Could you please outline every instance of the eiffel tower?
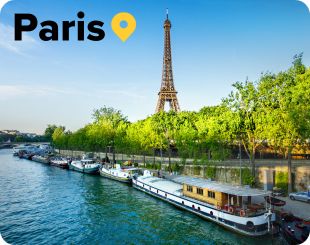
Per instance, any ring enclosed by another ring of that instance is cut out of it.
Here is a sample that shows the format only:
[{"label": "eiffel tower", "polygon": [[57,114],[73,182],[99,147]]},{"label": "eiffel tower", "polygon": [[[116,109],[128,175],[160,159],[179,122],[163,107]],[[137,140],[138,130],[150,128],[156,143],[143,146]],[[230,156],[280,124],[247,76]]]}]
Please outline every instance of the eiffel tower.
[{"label": "eiffel tower", "polygon": [[169,101],[170,109],[170,110],[174,110],[175,112],[179,112],[180,108],[177,97],[177,91],[175,90],[173,78],[172,63],[171,49],[170,36],[171,23],[168,17],[168,11],[167,9],[166,19],[164,23],[164,31],[165,35],[164,46],[163,69],[162,76],[162,81],[160,90],[158,94],[159,96],[156,109],[156,113],[161,112],[159,111],[164,111],[165,103]]}]

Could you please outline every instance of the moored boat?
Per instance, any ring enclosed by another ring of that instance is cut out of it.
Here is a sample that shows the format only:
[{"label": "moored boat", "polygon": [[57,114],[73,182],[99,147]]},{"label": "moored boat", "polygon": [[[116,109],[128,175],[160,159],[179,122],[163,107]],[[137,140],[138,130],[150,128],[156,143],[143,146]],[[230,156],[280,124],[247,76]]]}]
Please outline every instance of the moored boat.
[{"label": "moored boat", "polygon": [[50,165],[65,169],[69,169],[69,163],[67,159],[59,157],[55,157],[57,158],[52,158],[50,161]]},{"label": "moored boat", "polygon": [[44,155],[41,151],[41,149],[37,146],[29,144],[25,145],[21,145],[17,147],[13,148],[13,155],[16,156],[16,153],[19,158],[23,158],[28,160],[32,160],[32,157],[35,155]]},{"label": "moored boat", "polygon": [[99,170],[100,166],[101,165],[97,163],[93,160],[89,159],[83,159],[81,160],[73,161],[70,163],[69,164],[69,169],[72,170],[84,173],[93,174],[97,174]]},{"label": "moored boat", "polygon": [[20,146],[13,147],[13,156],[19,156],[19,152],[27,149],[25,148],[28,146],[24,145],[18,145]]},{"label": "moored boat", "polygon": [[104,177],[118,181],[126,183],[131,183],[134,175],[138,174],[139,170],[138,168],[127,167],[121,168],[120,164],[116,164],[115,167],[116,168],[110,168],[107,166],[101,166],[103,167],[99,170],[101,176]]},{"label": "moored boat", "polygon": [[18,153],[18,157],[22,159],[32,160],[32,158],[34,155],[34,153],[29,152],[26,150],[20,150]]},{"label": "moored boat", "polygon": [[50,160],[48,156],[35,155],[33,156],[32,157],[32,161],[38,162],[40,163],[49,164],[50,162]]},{"label": "moored boat", "polygon": [[268,201],[266,202],[272,205],[280,207],[281,206],[285,206],[286,204],[286,202],[277,198],[269,196],[265,196],[265,200]]},{"label": "moored boat", "polygon": [[306,244],[305,240],[309,239],[310,227],[310,223],[306,221],[292,215],[293,214],[286,213],[282,213],[281,216],[281,227],[280,229],[282,237],[286,240],[288,244]]},{"label": "moored boat", "polygon": [[259,236],[267,234],[271,229],[272,222],[275,221],[275,214],[271,212],[271,209],[265,201],[263,197],[271,194],[261,190],[244,187],[235,187],[227,184],[223,184],[212,181],[196,178],[182,176],[174,178],[173,181],[152,176],[149,171],[145,170],[143,176],[134,177],[132,183],[135,188],[154,196],[181,208],[187,210],[200,216],[241,234],[251,236]]}]

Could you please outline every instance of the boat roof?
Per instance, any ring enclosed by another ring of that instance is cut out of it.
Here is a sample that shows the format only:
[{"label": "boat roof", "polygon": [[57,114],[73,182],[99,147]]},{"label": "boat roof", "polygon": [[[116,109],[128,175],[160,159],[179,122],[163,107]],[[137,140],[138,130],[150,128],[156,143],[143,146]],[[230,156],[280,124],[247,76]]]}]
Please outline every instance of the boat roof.
[{"label": "boat roof", "polygon": [[179,196],[182,190],[182,185],[165,179],[152,176],[140,176],[139,179],[144,181],[142,182],[153,187],[173,194],[178,194]]},{"label": "boat roof", "polygon": [[126,168],[128,167],[124,168],[123,166],[122,170],[128,171],[139,170],[139,168],[132,167]]},{"label": "boat roof", "polygon": [[186,176],[179,176],[172,179],[172,180],[177,183],[195,186],[201,188],[206,188],[210,190],[238,196],[264,196],[272,194],[270,193],[272,192],[252,188],[244,186],[235,186],[224,183],[217,182],[205,179]]},{"label": "boat roof", "polygon": [[81,159],[81,162],[94,162],[94,160],[90,159]]}]

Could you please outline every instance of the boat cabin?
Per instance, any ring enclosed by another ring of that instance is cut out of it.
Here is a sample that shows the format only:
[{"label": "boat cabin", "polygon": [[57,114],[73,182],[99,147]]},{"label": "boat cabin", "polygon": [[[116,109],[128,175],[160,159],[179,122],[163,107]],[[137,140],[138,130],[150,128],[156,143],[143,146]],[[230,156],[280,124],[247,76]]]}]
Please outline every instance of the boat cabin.
[{"label": "boat cabin", "polygon": [[141,169],[137,168],[130,167],[128,168],[122,168],[123,171],[127,172],[132,175],[137,174],[141,174]]},{"label": "boat cabin", "polygon": [[271,194],[268,192],[248,187],[234,186],[213,181],[203,179],[187,177],[179,177],[177,181],[183,184],[183,196],[200,201],[207,204],[214,206],[219,210],[240,216],[245,216],[249,217],[258,215],[266,212],[266,203],[264,197]]}]

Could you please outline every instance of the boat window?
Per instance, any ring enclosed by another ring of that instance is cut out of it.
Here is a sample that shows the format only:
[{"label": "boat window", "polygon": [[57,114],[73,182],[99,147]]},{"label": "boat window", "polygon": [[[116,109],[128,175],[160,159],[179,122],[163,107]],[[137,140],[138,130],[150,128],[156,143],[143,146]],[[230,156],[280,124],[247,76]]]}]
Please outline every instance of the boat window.
[{"label": "boat window", "polygon": [[213,198],[214,200],[215,196],[215,192],[209,191],[208,192],[208,196],[209,198]]},{"label": "boat window", "polygon": [[201,210],[199,206],[198,209],[199,212]]},{"label": "boat window", "polygon": [[184,205],[184,201],[182,201],[183,206]]},{"label": "boat window", "polygon": [[203,195],[203,189],[201,188],[197,188],[197,194],[202,195]]},{"label": "boat window", "polygon": [[192,205],[192,208],[195,209],[195,205]]},{"label": "boat window", "polygon": [[187,186],[187,191],[192,192],[193,192],[193,187],[188,185]]},{"label": "boat window", "polygon": [[165,197],[167,197],[167,194],[165,194]]},{"label": "boat window", "polygon": [[158,195],[158,191],[157,189],[157,193]]}]

